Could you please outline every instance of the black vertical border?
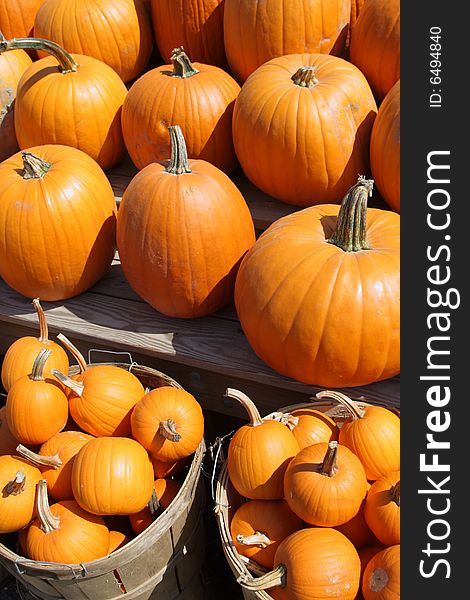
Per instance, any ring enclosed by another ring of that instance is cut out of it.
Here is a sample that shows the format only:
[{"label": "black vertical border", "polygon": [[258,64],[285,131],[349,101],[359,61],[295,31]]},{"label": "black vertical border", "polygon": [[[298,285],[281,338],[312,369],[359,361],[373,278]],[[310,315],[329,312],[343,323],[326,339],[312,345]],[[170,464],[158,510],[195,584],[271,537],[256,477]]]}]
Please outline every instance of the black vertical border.
[{"label": "black vertical border", "polygon": [[[425,3],[401,2],[401,228],[402,234],[401,263],[401,337],[402,341],[401,362],[402,484],[401,522],[401,599],[406,600],[444,600],[448,598],[470,598],[466,583],[468,575],[466,542],[468,534],[467,465],[470,454],[464,443],[470,436],[469,383],[465,374],[470,372],[467,355],[470,315],[467,301],[470,230],[465,222],[470,218],[470,195],[465,186],[465,175],[470,173],[468,137],[470,133],[469,119],[470,93],[466,84],[466,48],[470,30],[455,4],[444,0],[429,0]],[[450,465],[450,472],[424,472],[420,467],[420,453],[428,453],[427,463],[432,460],[433,450],[426,450],[429,413],[437,408],[429,405],[426,393],[430,385],[449,385],[451,395],[448,404],[440,408],[442,421],[448,411],[451,425],[434,439],[450,442],[450,448],[438,451],[440,463]],[[428,338],[439,333],[428,327],[427,316],[434,311],[448,313],[451,324],[448,333],[450,343],[441,342],[441,349],[450,349],[450,354],[441,356],[441,364],[450,364],[450,382],[434,382],[420,380],[420,376],[445,372],[427,370]],[[428,193],[433,188],[446,188],[451,197],[449,208],[436,215],[442,217],[448,211],[451,221],[446,231],[434,231],[427,225]],[[434,185],[427,182],[428,152],[450,150],[450,155],[439,160],[450,165],[450,185]],[[443,307],[431,309],[427,300],[427,287],[445,289],[456,288],[460,295],[460,307],[453,309]],[[441,27],[441,83],[433,86],[431,82],[430,27]],[[451,274],[449,283],[438,286],[429,284],[427,270],[438,262],[443,270],[448,266]],[[430,108],[429,97],[433,89],[440,90],[443,106]],[[430,262],[427,256],[428,245],[434,257],[440,245],[448,245],[451,256],[443,249],[437,262]],[[434,488],[428,477],[448,493],[418,493]],[[440,515],[430,513],[429,506],[434,510],[449,510]],[[420,563],[425,572],[432,576],[425,577],[420,573]],[[446,520],[449,527],[441,522],[431,523],[436,519]],[[432,539],[429,532],[443,540]],[[448,475],[451,480],[442,483]]]}]

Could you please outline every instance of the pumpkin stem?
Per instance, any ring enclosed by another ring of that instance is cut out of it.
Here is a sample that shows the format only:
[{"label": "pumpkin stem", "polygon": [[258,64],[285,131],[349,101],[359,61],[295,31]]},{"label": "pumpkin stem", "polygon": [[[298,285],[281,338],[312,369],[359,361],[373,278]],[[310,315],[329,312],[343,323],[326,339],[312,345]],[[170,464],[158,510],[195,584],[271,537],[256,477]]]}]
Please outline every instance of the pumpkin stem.
[{"label": "pumpkin stem", "polygon": [[330,477],[334,476],[338,470],[336,463],[337,454],[338,450],[338,441],[332,441],[328,443],[328,448],[323,461],[321,468],[320,474]]},{"label": "pumpkin stem", "polygon": [[49,357],[52,353],[52,350],[44,348],[39,351],[39,352],[33,364],[31,373],[29,376],[30,379],[34,381],[44,381],[44,377],[43,373],[45,365]]},{"label": "pumpkin stem", "polygon": [[365,415],[365,411],[359,407],[356,403],[347,396],[337,391],[325,390],[326,391],[321,391],[316,394],[316,397],[320,399],[323,398],[331,398],[335,400],[347,409],[347,410],[352,416],[353,420],[357,420],[363,418]]},{"label": "pumpkin stem", "polygon": [[151,514],[154,515],[158,510],[160,506],[160,504],[155,488],[153,488],[152,495],[150,500],[148,504],[149,509]]},{"label": "pumpkin stem", "polygon": [[361,175],[356,183],[348,191],[344,197],[338,214],[336,226],[334,233],[327,241],[347,252],[353,252],[370,249],[367,240],[367,198],[372,195],[372,191],[374,182],[372,179],[368,180]]},{"label": "pumpkin stem", "polygon": [[279,564],[275,569],[262,576],[255,578],[248,574],[244,573],[238,577],[237,582],[244,588],[253,591],[257,591],[264,590],[276,587],[284,587],[286,583],[287,570],[284,564]]},{"label": "pumpkin stem", "polygon": [[171,56],[171,61],[173,65],[173,71],[172,76],[183,78],[191,77],[199,73],[199,70],[195,69],[186,53],[184,51],[182,45],[181,47],[173,49]]},{"label": "pumpkin stem", "polygon": [[58,453],[54,455],[50,456],[43,456],[39,454],[35,453],[26,447],[21,444],[19,444],[16,449],[17,453],[25,458],[30,462],[37,466],[44,466],[51,467],[57,469],[63,464],[61,459]]},{"label": "pumpkin stem", "polygon": [[10,40],[5,40],[4,38],[0,40],[0,54],[6,51],[21,49],[26,49],[41,50],[53,56],[58,61],[60,71],[64,74],[77,71],[79,66],[68,52],[56,43],[48,40],[37,38],[14,38]]},{"label": "pumpkin stem", "polygon": [[17,471],[13,480],[8,482],[3,491],[8,495],[16,496],[20,494],[24,489],[26,481],[26,477],[25,473],[21,471]]},{"label": "pumpkin stem", "polygon": [[84,383],[76,381],[65,375],[56,369],[52,369],[51,373],[63,384],[74,392],[77,396],[82,396],[84,388]]},{"label": "pumpkin stem", "polygon": [[44,176],[50,169],[52,165],[48,162],[42,159],[27,151],[22,151],[21,154],[23,162],[23,169],[22,176],[24,180],[35,179],[42,179]]},{"label": "pumpkin stem", "polygon": [[229,397],[234,399],[241,403],[245,409],[249,416],[251,426],[258,426],[263,424],[263,421],[256,406],[251,399],[242,392],[238,390],[231,388],[227,388],[225,392],[225,397]]},{"label": "pumpkin stem", "polygon": [[310,88],[319,83],[316,77],[317,67],[315,66],[304,66],[299,68],[296,72],[291,78],[293,82],[297,85],[301,87],[305,87]]},{"label": "pumpkin stem", "polygon": [[292,431],[298,426],[299,422],[299,417],[293,415],[289,413],[286,413],[281,416],[280,421],[283,425],[284,424]]},{"label": "pumpkin stem", "polygon": [[80,374],[82,374],[86,371],[87,367],[87,363],[84,357],[80,352],[76,346],[63,334],[59,333],[57,336],[57,338],[73,356],[76,360],[78,364],[79,368]]},{"label": "pumpkin stem", "polygon": [[46,318],[43,310],[40,304],[39,298],[34,298],[32,302],[36,311],[39,321],[39,327],[40,331],[38,339],[39,342],[43,343],[48,341],[48,327]]},{"label": "pumpkin stem", "polygon": [[41,480],[38,482],[37,495],[37,513],[41,528],[45,533],[49,533],[60,528],[60,517],[52,514],[49,504],[47,490],[47,480]]},{"label": "pumpkin stem", "polygon": [[159,429],[159,433],[168,440],[174,442],[178,442],[181,440],[181,436],[176,430],[176,422],[172,419],[168,419],[160,422]]},{"label": "pumpkin stem", "polygon": [[272,543],[268,536],[262,532],[257,531],[252,535],[248,536],[244,536],[239,533],[236,537],[237,542],[243,545],[253,545],[261,548],[265,548]]},{"label": "pumpkin stem", "polygon": [[400,481],[398,481],[391,489],[391,493],[392,501],[394,501],[399,507],[400,505]]},{"label": "pumpkin stem", "polygon": [[185,173],[191,173],[191,169],[189,165],[186,143],[180,126],[175,125],[173,126],[169,126],[171,153],[170,160],[165,170],[168,173],[179,175]]}]

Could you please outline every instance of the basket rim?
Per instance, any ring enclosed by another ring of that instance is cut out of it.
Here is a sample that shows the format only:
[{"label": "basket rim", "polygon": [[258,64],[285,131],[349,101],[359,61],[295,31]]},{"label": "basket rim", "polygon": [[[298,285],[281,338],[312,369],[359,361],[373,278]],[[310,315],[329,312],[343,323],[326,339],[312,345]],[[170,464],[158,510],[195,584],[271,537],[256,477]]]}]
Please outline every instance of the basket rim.
[{"label": "basket rim", "polygon": [[[159,515],[151,525],[120,548],[112,553],[98,559],[84,563],[76,564],[55,563],[36,561],[17,554],[0,542],[0,562],[5,561],[13,564],[14,568],[21,574],[21,569],[28,569],[28,575],[35,575],[36,570],[39,577],[45,577],[44,572],[50,572],[51,576],[61,577],[59,579],[93,577],[105,574],[114,568],[121,567],[135,558],[135,550],[141,546],[147,548],[154,544],[171,525],[182,508],[186,508],[193,499],[201,476],[202,463],[206,449],[206,445],[204,435],[193,457],[190,467],[178,492],[171,504]],[[178,382],[168,375],[156,369],[135,363],[99,362],[101,363],[90,363],[90,367],[109,365],[129,370],[138,376],[140,370],[144,374],[155,375],[165,380],[172,386],[182,390],[185,390]],[[69,370],[69,374],[77,374],[79,365],[72,365]],[[121,562],[117,566],[115,562]],[[112,560],[113,565],[109,565]]]}]

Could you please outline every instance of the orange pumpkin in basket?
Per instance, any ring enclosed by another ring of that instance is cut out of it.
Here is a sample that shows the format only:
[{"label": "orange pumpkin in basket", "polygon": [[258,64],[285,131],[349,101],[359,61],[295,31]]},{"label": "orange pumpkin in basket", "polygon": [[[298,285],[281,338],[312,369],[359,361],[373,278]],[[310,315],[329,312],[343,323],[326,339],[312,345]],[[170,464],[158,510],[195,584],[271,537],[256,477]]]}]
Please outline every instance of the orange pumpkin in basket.
[{"label": "orange pumpkin in basket", "polygon": [[[162,478],[155,479],[154,485],[157,508],[160,507],[165,510],[173,501],[181,488],[181,483],[175,480]],[[155,518],[148,506],[137,513],[131,514],[128,516],[133,530],[138,535],[154,522]]]},{"label": "orange pumpkin in basket", "polygon": [[0,533],[8,533],[20,530],[27,525],[33,517],[36,492],[36,484],[42,478],[39,469],[18,456],[4,455],[0,457]]},{"label": "orange pumpkin in basket", "polygon": [[365,600],[400,600],[400,545],[398,544],[386,548],[375,554],[369,561],[364,571],[362,583],[362,593]]},{"label": "orange pumpkin in basket", "polygon": [[365,502],[364,515],[366,522],[379,541],[388,546],[399,544],[401,536],[400,517],[400,470],[386,474],[373,483],[369,491]]}]

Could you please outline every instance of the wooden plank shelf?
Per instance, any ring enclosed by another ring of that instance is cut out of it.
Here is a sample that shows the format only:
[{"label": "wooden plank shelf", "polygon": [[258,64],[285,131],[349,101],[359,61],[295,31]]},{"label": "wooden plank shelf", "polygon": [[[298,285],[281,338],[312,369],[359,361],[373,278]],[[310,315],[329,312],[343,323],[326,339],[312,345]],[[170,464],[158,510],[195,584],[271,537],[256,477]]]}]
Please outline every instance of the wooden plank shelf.
[{"label": "wooden plank shelf", "polygon": [[[233,305],[229,306],[210,316],[197,319],[173,319],[160,314],[137,296],[126,282],[117,256],[104,278],[86,293],[62,302],[42,302],[52,337],[61,331],[85,353],[93,349],[129,352],[134,361],[158,368],[172,376],[194,394],[205,408],[234,416],[243,416],[239,406],[222,395],[226,387],[237,387],[252,396],[263,415],[282,406],[307,400],[322,388],[301,383],[276,373],[255,355],[244,336]],[[0,281],[0,353],[4,353],[13,340],[23,335],[35,335],[37,331],[37,317],[31,302]],[[279,202],[257,190],[240,171],[232,176],[248,203],[258,232],[264,231],[275,219],[300,209]],[[343,390],[354,398],[399,407],[399,377],[367,386]],[[137,171],[127,158],[123,163],[107,173],[118,203],[128,184]],[[96,362],[111,359],[93,352],[92,359]]]}]

